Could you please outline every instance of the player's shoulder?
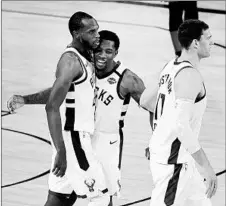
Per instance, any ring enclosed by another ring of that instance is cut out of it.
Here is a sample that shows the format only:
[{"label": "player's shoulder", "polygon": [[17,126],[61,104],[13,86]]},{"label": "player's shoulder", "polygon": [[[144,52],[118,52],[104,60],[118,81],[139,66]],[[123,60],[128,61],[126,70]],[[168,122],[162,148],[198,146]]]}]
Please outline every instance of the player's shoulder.
[{"label": "player's shoulder", "polygon": [[56,76],[62,75],[68,73],[76,74],[79,73],[83,73],[83,72],[82,68],[80,64],[79,57],[72,52],[74,51],[67,51],[62,54],[59,60],[57,65]]},{"label": "player's shoulder", "polygon": [[191,66],[187,66],[183,68],[178,72],[176,73],[175,78],[175,79],[183,81],[199,81],[201,80],[201,76],[198,70]]},{"label": "player's shoulder", "polygon": [[135,82],[139,79],[141,79],[136,73],[131,70],[127,68],[128,69],[125,69],[123,77],[123,80],[126,82],[134,82],[135,80]]},{"label": "player's shoulder", "polygon": [[118,61],[117,64],[119,64],[119,65],[116,71],[119,73],[122,79],[122,82],[130,82],[135,80],[136,79],[140,79],[140,77],[127,66]]},{"label": "player's shoulder", "polygon": [[72,51],[67,51],[63,53],[60,58],[59,62],[66,62],[68,61],[71,62],[69,61],[73,62],[77,62],[79,57],[78,56],[77,54]]},{"label": "player's shoulder", "polygon": [[182,91],[182,93],[190,91],[189,92],[195,91],[193,92],[196,93],[198,92],[196,91],[200,91],[202,84],[202,79],[200,74],[198,70],[192,67],[188,67],[185,69],[181,70],[175,78],[175,89],[179,91]]},{"label": "player's shoulder", "polygon": [[131,69],[127,68],[125,68],[124,72],[124,76],[126,76],[131,77],[135,75],[135,74]]}]

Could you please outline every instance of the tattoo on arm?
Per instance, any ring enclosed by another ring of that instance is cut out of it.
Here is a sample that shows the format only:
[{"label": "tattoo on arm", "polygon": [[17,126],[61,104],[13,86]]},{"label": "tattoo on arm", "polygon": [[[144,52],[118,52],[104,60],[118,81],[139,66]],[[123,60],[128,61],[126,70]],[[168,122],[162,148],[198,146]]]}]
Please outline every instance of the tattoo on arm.
[{"label": "tattoo on arm", "polygon": [[46,104],[51,92],[52,88],[47,88],[49,89],[46,89],[37,93],[32,94],[23,96],[25,104]]}]

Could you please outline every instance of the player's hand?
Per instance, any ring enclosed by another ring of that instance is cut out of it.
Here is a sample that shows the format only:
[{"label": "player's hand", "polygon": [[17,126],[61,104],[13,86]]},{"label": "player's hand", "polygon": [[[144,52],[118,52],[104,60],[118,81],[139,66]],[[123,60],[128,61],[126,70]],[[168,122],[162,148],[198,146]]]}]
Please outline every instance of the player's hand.
[{"label": "player's hand", "polygon": [[7,107],[10,113],[14,112],[15,110],[20,108],[20,107],[24,106],[25,102],[24,103],[24,98],[20,95],[13,95],[7,102]]},{"label": "player's hand", "polygon": [[148,146],[145,150],[145,156],[149,161],[150,159],[150,151]]},{"label": "player's hand", "polygon": [[215,195],[215,194],[217,190],[218,183],[217,182],[217,177],[213,169],[212,168],[211,166],[210,168],[209,168],[205,171],[205,175],[206,179],[205,177],[207,187],[206,194],[208,198],[210,198]]},{"label": "player's hand", "polygon": [[58,177],[62,177],[66,174],[65,173],[67,166],[66,154],[66,150],[62,150],[58,152],[57,153],[55,159],[53,168],[52,170],[53,174],[57,176]]}]

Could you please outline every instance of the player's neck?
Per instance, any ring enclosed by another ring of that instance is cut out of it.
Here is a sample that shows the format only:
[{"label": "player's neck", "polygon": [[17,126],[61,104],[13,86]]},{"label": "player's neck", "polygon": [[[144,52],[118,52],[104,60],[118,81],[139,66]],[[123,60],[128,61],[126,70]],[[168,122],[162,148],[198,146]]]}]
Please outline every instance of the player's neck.
[{"label": "player's neck", "polygon": [[194,68],[198,69],[199,67],[200,62],[200,58],[198,57],[197,53],[187,50],[182,50],[181,56],[178,58],[178,62],[184,61],[188,61],[192,64]]}]

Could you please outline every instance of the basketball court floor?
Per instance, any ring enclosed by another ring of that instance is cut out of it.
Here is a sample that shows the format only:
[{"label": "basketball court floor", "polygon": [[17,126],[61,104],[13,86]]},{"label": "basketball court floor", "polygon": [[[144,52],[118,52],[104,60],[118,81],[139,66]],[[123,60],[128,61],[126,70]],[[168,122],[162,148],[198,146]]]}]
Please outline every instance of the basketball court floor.
[{"label": "basketball court floor", "polygon": [[[121,44],[117,59],[121,61],[137,74],[142,77],[147,85],[151,83],[151,79],[170,59],[174,57],[174,53],[168,29],[168,9],[106,2],[76,1],[72,2],[54,1],[41,2],[33,1],[3,1],[2,6],[2,91],[2,110],[1,173],[1,179],[2,187],[1,198],[3,206],[43,206],[47,196],[48,188],[47,184],[49,167],[51,162],[51,147],[49,143],[49,135],[44,107],[40,105],[26,106],[18,110],[15,114],[7,115],[6,101],[14,94],[27,94],[39,91],[52,85],[57,62],[64,48],[71,40],[67,25],[69,17],[75,12],[79,10],[87,12],[97,19],[101,29],[107,29],[116,32],[120,38]],[[144,152],[152,133],[149,125],[147,112],[139,108],[132,100],[125,122],[124,132],[125,136],[122,165],[122,190],[121,199],[114,201],[119,205],[127,205],[148,206],[153,186],[148,160],[145,159]],[[213,46],[211,57],[202,61],[200,70],[204,77],[207,90],[208,103],[201,130],[200,138],[201,144],[206,152],[216,172],[225,171],[225,48],[218,46]],[[225,15],[199,12],[200,19],[209,24],[215,42],[225,47]],[[225,173],[218,176],[219,187],[216,195],[212,198],[213,206],[225,206]],[[199,2],[200,7],[221,9],[225,10],[225,1],[220,2]],[[86,201],[80,200],[75,205],[86,205]]]}]

